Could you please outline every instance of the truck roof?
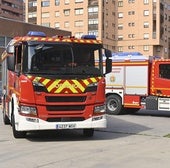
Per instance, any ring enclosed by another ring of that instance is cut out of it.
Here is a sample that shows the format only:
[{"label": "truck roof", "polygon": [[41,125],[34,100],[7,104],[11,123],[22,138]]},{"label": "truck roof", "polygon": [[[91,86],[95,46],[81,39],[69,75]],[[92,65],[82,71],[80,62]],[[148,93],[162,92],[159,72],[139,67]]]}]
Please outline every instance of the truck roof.
[{"label": "truck roof", "polygon": [[121,62],[128,61],[132,62],[139,61],[137,62],[142,61],[148,61],[149,59],[149,57],[145,56],[138,52],[122,52],[118,53],[112,53],[112,62]]},{"label": "truck roof", "polygon": [[55,36],[53,37],[47,37],[31,36],[22,36],[20,37],[14,37],[12,44],[13,46],[16,43],[23,41],[35,41],[39,42],[37,41],[42,42],[56,42],[71,43],[77,43],[92,44],[102,44],[101,40],[93,39],[84,39],[72,37]]}]

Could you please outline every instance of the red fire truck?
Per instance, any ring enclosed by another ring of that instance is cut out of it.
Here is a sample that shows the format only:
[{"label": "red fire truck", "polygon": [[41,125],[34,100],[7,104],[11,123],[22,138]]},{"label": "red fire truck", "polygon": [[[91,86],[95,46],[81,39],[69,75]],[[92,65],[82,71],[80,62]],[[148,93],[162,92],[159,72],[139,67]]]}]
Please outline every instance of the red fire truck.
[{"label": "red fire truck", "polygon": [[111,61],[109,58],[111,55],[111,51],[103,49],[101,41],[96,39],[95,36],[86,35],[79,39],[73,37],[67,38],[61,37],[48,37],[42,32],[35,32],[31,31],[25,37],[15,37],[8,45],[2,56],[2,86],[3,90],[2,105],[3,118],[4,124],[11,124],[12,126],[13,134],[15,138],[23,138],[28,131],[45,130],[72,129],[83,129],[84,136],[93,136],[94,130],[96,128],[106,128],[105,105],[105,80],[103,70],[103,53],[107,55],[106,65],[107,67],[106,74],[111,68]]},{"label": "red fire truck", "polygon": [[128,113],[136,112],[138,110],[142,108],[150,110],[159,110],[170,111],[170,60],[153,57],[146,57],[138,53],[121,53],[117,54],[112,54],[112,72],[106,75],[106,95],[107,99],[106,102],[107,112],[114,115]]}]

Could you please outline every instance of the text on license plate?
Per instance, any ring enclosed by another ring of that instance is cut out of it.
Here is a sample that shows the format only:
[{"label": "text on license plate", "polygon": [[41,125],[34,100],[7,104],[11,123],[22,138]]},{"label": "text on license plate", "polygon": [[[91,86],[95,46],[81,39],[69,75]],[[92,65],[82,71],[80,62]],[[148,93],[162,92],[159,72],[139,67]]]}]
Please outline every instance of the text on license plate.
[{"label": "text on license plate", "polygon": [[56,129],[72,129],[76,127],[76,124],[57,124],[56,127]]}]

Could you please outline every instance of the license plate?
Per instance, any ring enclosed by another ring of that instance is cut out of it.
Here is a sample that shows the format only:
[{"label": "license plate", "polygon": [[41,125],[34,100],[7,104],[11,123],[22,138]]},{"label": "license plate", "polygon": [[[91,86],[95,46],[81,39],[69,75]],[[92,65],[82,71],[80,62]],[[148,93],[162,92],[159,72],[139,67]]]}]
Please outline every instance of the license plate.
[{"label": "license plate", "polygon": [[56,129],[72,129],[76,127],[76,124],[57,124],[56,127]]}]

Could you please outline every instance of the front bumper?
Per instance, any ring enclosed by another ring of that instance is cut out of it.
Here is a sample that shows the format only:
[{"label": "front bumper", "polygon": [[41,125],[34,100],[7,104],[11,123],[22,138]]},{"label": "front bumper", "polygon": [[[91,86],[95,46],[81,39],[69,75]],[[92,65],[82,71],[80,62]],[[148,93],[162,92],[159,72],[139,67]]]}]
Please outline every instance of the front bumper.
[{"label": "front bumper", "polygon": [[93,116],[93,117],[83,121],[65,122],[49,122],[39,119],[40,118],[27,117],[19,115],[17,117],[15,121],[17,122],[15,124],[17,132],[18,131],[27,131],[50,130],[67,129],[78,129],[95,128],[106,128],[107,124],[106,117],[105,113],[104,115],[97,116]]}]

